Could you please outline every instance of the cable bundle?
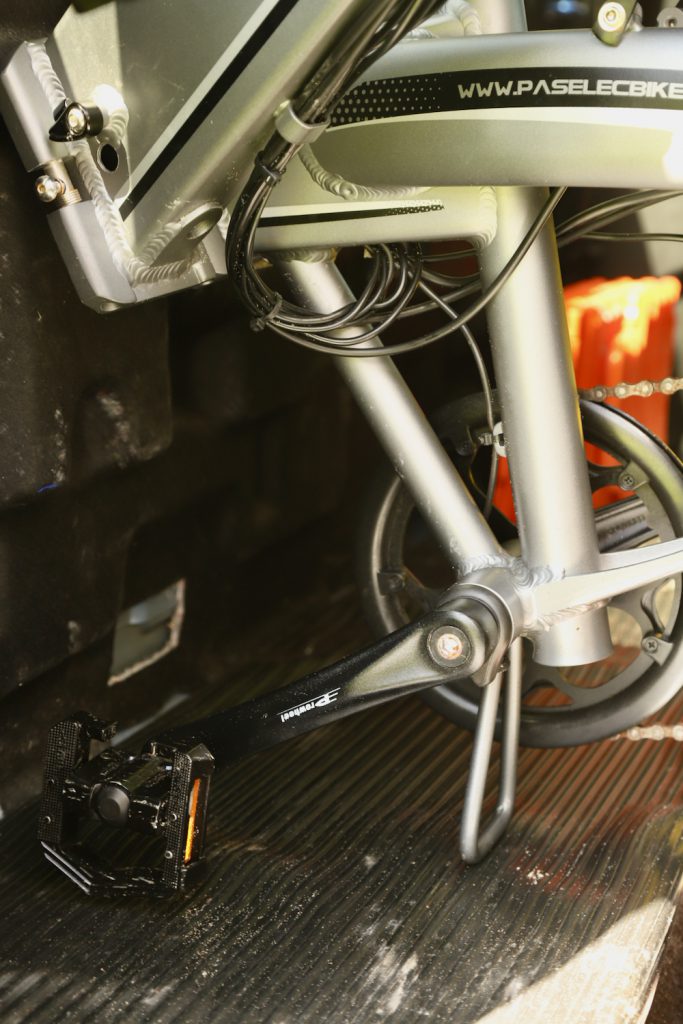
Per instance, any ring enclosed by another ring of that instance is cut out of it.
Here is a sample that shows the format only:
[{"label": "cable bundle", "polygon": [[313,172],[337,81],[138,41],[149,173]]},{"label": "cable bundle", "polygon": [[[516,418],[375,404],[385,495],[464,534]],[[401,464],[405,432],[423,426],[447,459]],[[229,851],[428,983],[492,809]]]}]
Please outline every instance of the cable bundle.
[{"label": "cable bundle", "polygon": [[[331,314],[317,314],[287,299],[269,287],[254,265],[255,234],[263,211],[292,158],[296,156],[304,143],[289,143],[276,131],[255,161],[254,169],[232,213],[226,243],[226,260],[230,279],[251,316],[254,330],[268,328],[296,344],[318,352],[356,358],[397,355],[418,350],[462,329],[491,302],[505,285],[535,241],[566,190],[561,187],[553,191],[503,270],[489,286],[482,290],[478,275],[455,279],[432,268],[429,264],[472,254],[463,252],[426,256],[418,243],[366,246],[369,270],[367,282],[359,298]],[[304,125],[326,124],[336,103],[363,71],[398,41],[442,6],[442,0],[379,0],[362,12],[292,104],[295,115]],[[683,193],[649,189],[607,201],[566,221],[558,230],[558,245],[563,246],[584,237],[600,241],[672,239],[683,240],[683,236],[657,236],[640,233],[612,234],[599,230],[626,214]],[[378,336],[397,321],[435,311],[447,314],[447,324],[404,342],[382,346]],[[451,305],[479,294],[463,312],[456,312]],[[421,303],[413,301],[419,289],[426,297]],[[466,336],[471,349],[474,340]]]}]

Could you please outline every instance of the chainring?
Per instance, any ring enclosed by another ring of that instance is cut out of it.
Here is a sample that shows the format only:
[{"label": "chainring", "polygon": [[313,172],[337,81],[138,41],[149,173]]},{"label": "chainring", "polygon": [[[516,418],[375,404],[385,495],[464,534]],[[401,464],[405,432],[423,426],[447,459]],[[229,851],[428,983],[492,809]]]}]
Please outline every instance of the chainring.
[{"label": "chainring", "polygon": [[[593,665],[555,669],[534,663],[531,643],[525,642],[524,698],[519,742],[534,747],[570,746],[598,740],[631,728],[669,702],[683,684],[683,622],[681,575],[612,599],[608,611],[615,651],[611,658]],[[588,464],[593,493],[607,487],[619,487],[625,496],[596,511],[596,523],[601,551],[616,551],[683,536],[683,464],[662,441],[625,413],[610,406],[583,401],[581,411],[586,441],[611,456],[612,466]],[[378,636],[393,631],[433,607],[441,591],[453,583],[452,573],[403,483],[388,465],[376,476],[367,501],[357,551],[357,563],[366,615]],[[480,438],[487,433],[484,396],[474,396],[448,404],[434,418],[434,427],[464,479],[481,503],[481,489],[477,483],[477,455],[482,461]],[[449,719],[470,730],[475,728],[480,690],[467,680],[426,691],[423,698]],[[490,522],[500,541],[515,551],[516,531],[510,521],[494,508]]]}]

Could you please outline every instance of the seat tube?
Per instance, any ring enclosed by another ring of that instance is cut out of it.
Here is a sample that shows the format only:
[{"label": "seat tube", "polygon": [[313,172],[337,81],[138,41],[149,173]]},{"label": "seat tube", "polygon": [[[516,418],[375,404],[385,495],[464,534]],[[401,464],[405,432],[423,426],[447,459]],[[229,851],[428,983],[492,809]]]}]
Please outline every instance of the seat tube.
[{"label": "seat tube", "polygon": [[[599,554],[590,489],[553,226],[549,224],[487,311],[494,364],[522,552],[526,564],[533,569],[549,569],[560,575],[596,571]],[[595,661],[607,656],[612,650],[606,611],[599,609],[560,621],[536,640],[536,659],[543,665],[569,665]],[[481,255],[482,279],[489,285],[511,257],[547,197],[546,190],[505,187],[497,190],[499,221],[495,240]]]},{"label": "seat tube", "polygon": [[[559,575],[597,570],[599,554],[564,305],[554,227],[548,223],[514,275],[486,310],[523,559],[533,569],[550,568]],[[569,665],[599,660],[612,650],[606,611],[602,608],[558,622],[536,640],[535,658],[542,664]],[[489,285],[507,262],[535,218],[548,193],[541,189],[504,187],[497,189],[498,229],[494,242],[480,255],[483,282]],[[485,33],[523,32],[527,27],[523,0],[474,0]]]}]

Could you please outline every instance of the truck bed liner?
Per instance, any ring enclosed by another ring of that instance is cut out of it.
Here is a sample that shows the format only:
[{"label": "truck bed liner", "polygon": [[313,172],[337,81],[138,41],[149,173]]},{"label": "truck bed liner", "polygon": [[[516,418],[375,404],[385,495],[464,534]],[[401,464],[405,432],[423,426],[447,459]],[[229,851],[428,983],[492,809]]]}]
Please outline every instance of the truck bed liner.
[{"label": "truck bed liner", "polygon": [[[521,752],[519,805],[511,829],[497,848],[479,867],[464,867],[457,855],[457,828],[472,740],[413,697],[332,725],[237,765],[216,777],[211,801],[206,878],[189,895],[170,901],[88,899],[43,861],[35,836],[37,806],[24,808],[0,824],[0,1019],[6,1024],[153,1022],[157,1024],[348,1024],[369,1021],[555,1024],[638,1022],[645,1009],[683,871],[683,746],[677,740],[683,700],[658,716],[663,732],[639,732],[586,748]],[[316,667],[297,644],[298,657],[267,673],[253,671],[208,694],[196,714],[233,703]],[[328,661],[365,641],[364,627],[337,607],[329,609],[317,662]],[[311,627],[301,622],[300,641]],[[491,772],[490,799],[497,780]]]}]

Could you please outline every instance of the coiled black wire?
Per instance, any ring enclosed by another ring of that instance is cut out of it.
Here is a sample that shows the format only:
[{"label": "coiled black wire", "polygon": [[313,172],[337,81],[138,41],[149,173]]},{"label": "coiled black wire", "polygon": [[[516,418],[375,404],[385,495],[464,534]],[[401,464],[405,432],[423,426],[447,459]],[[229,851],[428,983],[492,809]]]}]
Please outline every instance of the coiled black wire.
[{"label": "coiled black wire", "polygon": [[[226,241],[226,259],[229,276],[240,297],[252,315],[252,324],[257,330],[267,326],[293,339],[300,333],[310,335],[309,344],[321,343],[336,329],[358,322],[359,318],[371,312],[380,314],[385,325],[393,322],[410,302],[418,285],[421,254],[418,245],[374,246],[369,250],[373,265],[369,282],[360,299],[351,306],[330,317],[318,317],[288,301],[268,287],[254,268],[254,241],[259,220],[272,192],[300,147],[286,142],[276,131],[256,159],[254,168],[233,212]],[[361,11],[311,78],[293,104],[296,115],[306,124],[326,123],[334,106],[356,78],[404,35],[440,8],[441,0],[376,0]]]}]

